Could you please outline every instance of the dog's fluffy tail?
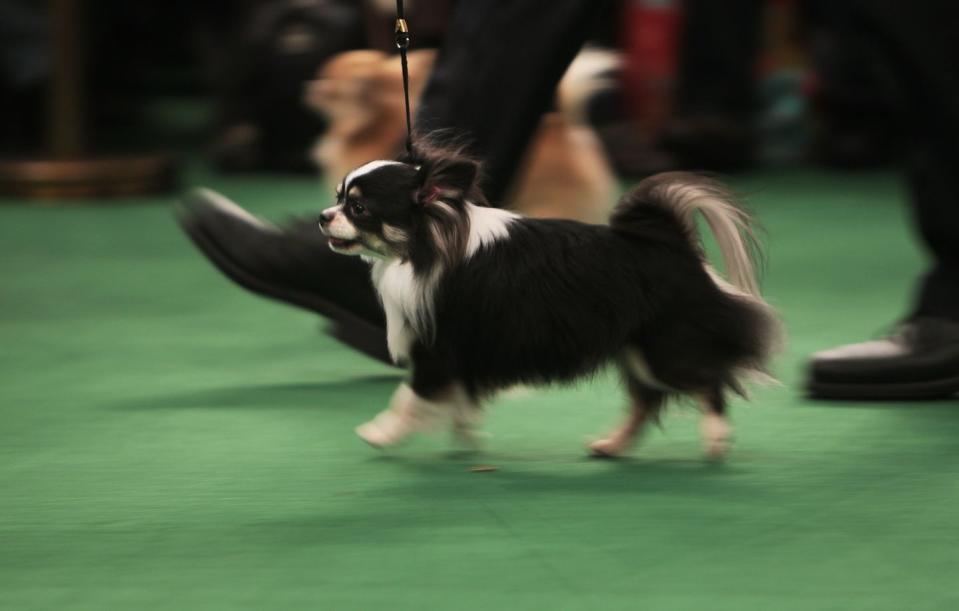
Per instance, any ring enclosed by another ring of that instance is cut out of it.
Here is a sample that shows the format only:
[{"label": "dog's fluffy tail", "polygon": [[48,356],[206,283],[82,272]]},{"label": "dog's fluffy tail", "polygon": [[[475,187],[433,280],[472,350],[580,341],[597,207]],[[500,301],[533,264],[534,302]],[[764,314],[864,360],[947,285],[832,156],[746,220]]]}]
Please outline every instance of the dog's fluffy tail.
[{"label": "dog's fluffy tail", "polygon": [[696,213],[702,215],[714,236],[724,261],[725,277],[720,276],[703,255],[703,264],[706,271],[720,289],[748,306],[751,333],[756,351],[748,363],[744,363],[739,369],[737,377],[763,382],[775,381],[765,374],[767,360],[782,348],[784,341],[783,330],[778,316],[774,310],[761,296],[757,276],[757,266],[762,254],[751,217],[737,202],[732,193],[720,183],[704,176],[682,172],[672,172],[655,175],[644,180],[621,199],[610,220],[610,225],[614,230],[643,234],[649,223],[648,211],[650,206],[670,211],[694,247],[702,251],[701,237],[696,225]]},{"label": "dog's fluffy tail", "polygon": [[760,298],[760,294],[756,268],[761,252],[749,214],[739,206],[731,192],[719,182],[703,176],[684,172],[669,172],[655,175],[644,180],[622,198],[610,221],[612,228],[627,227],[632,220],[631,212],[644,205],[657,205],[674,213],[697,248],[701,247],[696,221],[696,212],[702,215],[714,235],[723,259],[726,277],[735,288],[750,297]]}]

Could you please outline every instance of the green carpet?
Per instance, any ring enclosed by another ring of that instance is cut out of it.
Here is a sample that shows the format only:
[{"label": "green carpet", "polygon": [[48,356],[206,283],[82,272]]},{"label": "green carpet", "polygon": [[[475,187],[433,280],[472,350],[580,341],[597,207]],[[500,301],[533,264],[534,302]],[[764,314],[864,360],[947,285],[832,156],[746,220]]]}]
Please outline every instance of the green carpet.
[{"label": "green carpet", "polygon": [[[166,198],[78,207],[0,206],[0,609],[403,609],[908,610],[959,608],[955,576],[959,554],[959,405],[955,402],[890,405],[811,404],[798,391],[804,356],[815,350],[880,334],[903,310],[922,258],[912,240],[901,186],[893,176],[793,172],[758,174],[736,180],[765,224],[769,241],[768,296],[783,312],[790,334],[789,349],[776,366],[785,386],[759,391],[753,403],[732,405],[738,441],[727,465],[711,465],[700,458],[697,420],[689,410],[675,409],[629,461],[607,462],[585,460],[581,444],[617,421],[622,399],[611,376],[571,389],[514,393],[498,401],[489,418],[488,473],[470,473],[471,461],[450,455],[446,437],[423,438],[390,453],[377,453],[358,441],[351,429],[383,407],[398,379],[396,371],[348,351],[319,332],[321,321],[307,313],[251,297],[227,282],[198,256],[176,228]],[[187,182],[208,184],[271,218],[322,207],[330,200],[314,180],[281,178],[219,178],[196,171]]]}]

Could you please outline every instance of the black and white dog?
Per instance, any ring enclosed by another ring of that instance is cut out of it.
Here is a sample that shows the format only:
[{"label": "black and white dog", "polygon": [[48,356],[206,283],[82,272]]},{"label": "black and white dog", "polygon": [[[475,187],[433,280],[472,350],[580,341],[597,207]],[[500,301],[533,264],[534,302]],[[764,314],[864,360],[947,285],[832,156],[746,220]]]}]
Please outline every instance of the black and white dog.
[{"label": "black and white dog", "polygon": [[[399,387],[386,410],[356,429],[361,438],[377,447],[390,446],[446,417],[461,440],[471,443],[480,412],[479,402],[496,391],[518,384],[567,382],[592,373],[612,361],[618,366],[630,398],[629,416],[620,428],[589,446],[595,455],[616,456],[627,450],[645,422],[654,420],[668,397],[693,395],[705,405],[704,438],[708,454],[721,456],[728,443],[729,429],[724,414],[727,391],[743,394],[746,378],[765,375],[767,362],[779,339],[778,317],[759,295],[751,253],[755,243],[747,214],[735,205],[728,191],[712,180],[686,173],[666,173],[646,179],[620,200],[607,227],[562,220],[535,220],[487,206],[478,188],[479,164],[457,152],[423,150],[413,162],[373,161],[351,171],[337,188],[337,204],[323,212],[320,224],[333,251],[365,257],[372,265],[372,279],[386,312],[389,350],[395,359],[411,365],[411,380]],[[699,211],[710,227],[722,253],[729,282],[718,275],[705,260],[694,219]]]}]

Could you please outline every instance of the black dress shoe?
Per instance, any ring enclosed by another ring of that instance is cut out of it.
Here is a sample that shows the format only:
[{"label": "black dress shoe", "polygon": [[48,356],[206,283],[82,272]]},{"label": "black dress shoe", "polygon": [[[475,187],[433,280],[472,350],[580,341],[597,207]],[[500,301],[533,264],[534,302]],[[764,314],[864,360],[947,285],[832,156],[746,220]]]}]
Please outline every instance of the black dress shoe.
[{"label": "black dress shoe", "polygon": [[895,334],[887,338],[839,347],[814,354],[809,367],[808,392],[812,398],[831,399],[894,400],[947,398],[959,394],[959,323],[941,318],[916,318],[901,325]]},{"label": "black dress shoe", "polygon": [[262,221],[221,195],[209,190],[201,189],[190,193],[183,201],[178,216],[180,226],[202,253],[226,276],[241,286],[257,294],[315,312],[334,321],[332,335],[349,346],[386,363],[392,363],[386,346],[385,317],[370,281],[368,266],[358,258],[340,255],[332,252],[315,219],[297,221],[286,228],[279,228]]}]

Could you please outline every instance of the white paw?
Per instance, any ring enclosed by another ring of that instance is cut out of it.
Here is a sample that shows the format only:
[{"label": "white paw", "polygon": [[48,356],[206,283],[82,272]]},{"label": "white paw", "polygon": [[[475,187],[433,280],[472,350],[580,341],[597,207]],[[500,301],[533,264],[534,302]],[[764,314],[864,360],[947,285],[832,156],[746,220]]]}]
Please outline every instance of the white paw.
[{"label": "white paw", "polygon": [[358,436],[372,446],[380,448],[397,444],[416,432],[432,429],[440,422],[449,417],[449,411],[446,405],[426,400],[420,397],[406,384],[401,384],[392,397],[388,408],[377,415],[374,419],[361,425],[355,429]]},{"label": "white paw", "polygon": [[483,411],[473,404],[464,401],[459,403],[454,407],[452,415],[452,430],[454,441],[463,448],[469,450],[479,450],[482,441],[487,435],[480,430],[482,422]]},{"label": "white paw", "polygon": [[588,449],[591,455],[595,457],[617,457],[627,450],[627,444],[621,438],[615,437],[610,437],[593,441],[588,445]]},{"label": "white paw", "polygon": [[376,418],[359,426],[355,430],[356,434],[367,443],[372,446],[377,448],[381,448],[393,445],[403,439],[405,435],[399,434],[394,430],[388,429],[380,425]]},{"label": "white paw", "polygon": [[406,439],[415,432],[431,428],[434,420],[423,413],[418,413],[408,409],[393,409],[383,411],[373,419],[357,427],[355,431],[359,437],[372,446],[379,448],[396,445]]},{"label": "white paw", "polygon": [[453,438],[456,444],[467,450],[477,450],[481,449],[483,442],[487,435],[473,426],[464,426],[458,423],[452,427]]},{"label": "white paw", "polygon": [[707,456],[712,459],[721,459],[725,457],[731,447],[732,429],[728,423],[723,417],[716,414],[707,414],[703,419],[701,427],[704,449]]}]

